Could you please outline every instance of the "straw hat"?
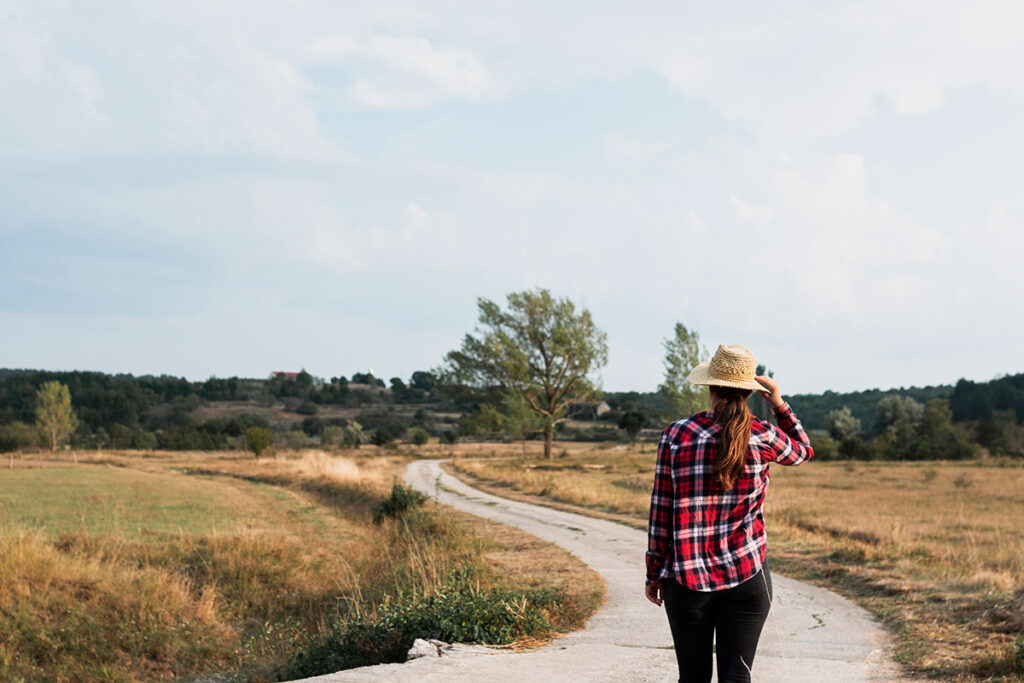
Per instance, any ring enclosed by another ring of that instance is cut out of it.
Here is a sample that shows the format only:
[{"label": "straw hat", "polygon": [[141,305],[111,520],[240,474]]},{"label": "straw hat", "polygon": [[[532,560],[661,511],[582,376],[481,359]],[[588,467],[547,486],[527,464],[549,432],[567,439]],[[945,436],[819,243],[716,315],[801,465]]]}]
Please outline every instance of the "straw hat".
[{"label": "straw hat", "polygon": [[756,359],[750,350],[745,347],[737,345],[724,345],[720,344],[711,360],[700,364],[693,369],[689,375],[688,381],[694,384],[703,385],[712,385],[764,391],[765,387],[755,380],[756,366]]}]

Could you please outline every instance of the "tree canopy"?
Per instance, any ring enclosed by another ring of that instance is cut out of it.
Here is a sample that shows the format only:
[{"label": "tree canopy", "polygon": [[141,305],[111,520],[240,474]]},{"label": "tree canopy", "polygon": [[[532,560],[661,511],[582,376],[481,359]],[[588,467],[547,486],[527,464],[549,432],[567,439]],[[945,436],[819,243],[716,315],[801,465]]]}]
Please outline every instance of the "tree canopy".
[{"label": "tree canopy", "polygon": [[55,452],[58,446],[74,432],[78,425],[78,420],[72,408],[70,393],[67,386],[55,381],[45,383],[38,391],[36,398],[36,422],[38,427],[46,436],[51,452]]},{"label": "tree canopy", "polygon": [[673,337],[664,340],[665,355],[664,362],[664,379],[657,389],[670,408],[671,414],[665,417],[670,420],[687,417],[706,408],[706,392],[700,387],[693,385],[687,380],[692,369],[708,358],[708,350],[701,345],[698,332],[688,329],[682,322],[676,322]]},{"label": "tree canopy", "polygon": [[513,391],[541,418],[545,444],[545,457],[551,457],[551,446],[555,425],[562,420],[570,403],[587,399],[597,391],[597,381],[592,375],[607,362],[606,334],[596,327],[588,310],[578,310],[569,298],[557,299],[545,288],[508,294],[506,310],[486,298],[478,299],[478,323],[474,334],[465,335],[461,348],[447,353],[441,373],[446,383],[468,388],[484,400],[500,397],[505,391]]}]

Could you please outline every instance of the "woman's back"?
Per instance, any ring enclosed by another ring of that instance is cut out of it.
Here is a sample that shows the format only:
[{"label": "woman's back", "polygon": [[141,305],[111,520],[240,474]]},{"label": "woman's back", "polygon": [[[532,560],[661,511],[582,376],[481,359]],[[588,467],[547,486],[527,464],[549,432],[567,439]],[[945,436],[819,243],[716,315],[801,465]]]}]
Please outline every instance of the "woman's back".
[{"label": "woman's back", "polygon": [[[684,585],[693,590],[719,590],[737,585],[757,573],[764,560],[766,543],[762,508],[769,479],[769,462],[795,465],[810,459],[813,454],[807,435],[787,404],[775,411],[781,427],[753,418],[750,422],[749,449],[741,471],[730,489],[724,490],[713,475],[715,461],[722,449],[722,428],[710,410],[673,423],[664,430],[659,447],[649,525],[648,576],[674,576]],[[652,559],[660,566],[651,567]]]}]

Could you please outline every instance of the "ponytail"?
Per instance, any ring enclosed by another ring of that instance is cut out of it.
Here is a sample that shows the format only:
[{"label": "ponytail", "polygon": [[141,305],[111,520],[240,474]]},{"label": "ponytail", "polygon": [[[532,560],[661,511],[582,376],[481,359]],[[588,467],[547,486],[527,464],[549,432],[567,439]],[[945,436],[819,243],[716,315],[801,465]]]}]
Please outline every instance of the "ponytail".
[{"label": "ponytail", "polygon": [[712,470],[713,479],[724,492],[732,489],[744,468],[749,449],[750,429],[752,417],[745,399],[752,393],[751,390],[717,386],[711,388],[718,400],[714,410],[714,421],[721,426],[722,444],[716,455]]}]

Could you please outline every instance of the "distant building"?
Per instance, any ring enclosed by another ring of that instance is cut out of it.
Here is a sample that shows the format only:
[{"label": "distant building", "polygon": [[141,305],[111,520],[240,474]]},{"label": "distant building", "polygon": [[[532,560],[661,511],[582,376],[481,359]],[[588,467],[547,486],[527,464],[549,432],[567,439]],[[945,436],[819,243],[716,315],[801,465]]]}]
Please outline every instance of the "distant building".
[{"label": "distant building", "polygon": [[271,377],[275,378],[296,379],[300,373],[297,372],[274,371]]},{"label": "distant building", "polygon": [[604,401],[599,401],[594,407],[594,411],[595,417],[600,417],[605,414],[612,410],[608,403]]}]

